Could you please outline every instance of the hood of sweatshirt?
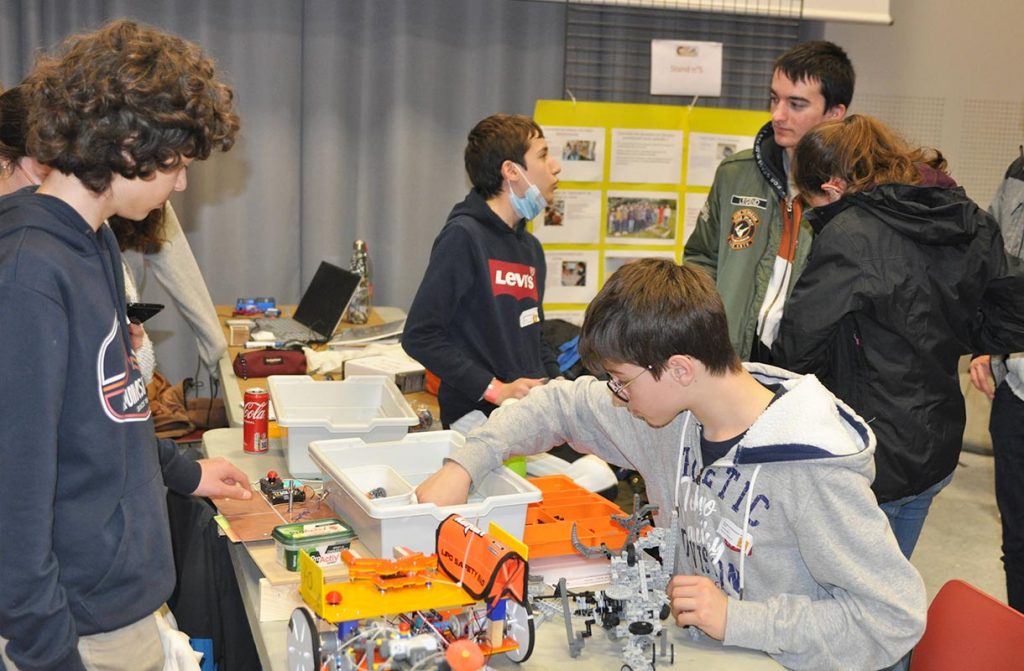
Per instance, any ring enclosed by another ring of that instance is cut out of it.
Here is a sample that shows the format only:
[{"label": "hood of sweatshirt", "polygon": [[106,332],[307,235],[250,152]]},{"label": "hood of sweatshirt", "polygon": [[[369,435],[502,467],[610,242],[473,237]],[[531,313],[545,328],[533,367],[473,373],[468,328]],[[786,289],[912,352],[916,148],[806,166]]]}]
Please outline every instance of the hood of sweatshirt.
[{"label": "hood of sweatshirt", "polygon": [[840,213],[851,207],[858,207],[870,213],[894,231],[923,245],[939,246],[967,244],[977,236],[979,227],[979,206],[968,198],[962,188],[886,184],[867,191],[849,194],[833,204],[808,212],[808,218],[817,233]]},{"label": "hood of sweatshirt", "polygon": [[521,237],[526,230],[527,220],[522,218],[516,223],[515,227],[511,227],[492,210],[485,199],[474,190],[470,191],[466,198],[461,202],[454,206],[448,217],[449,222],[461,216],[468,216],[499,233]]},{"label": "hood of sweatshirt", "polygon": [[[83,255],[93,254],[96,250],[93,240],[97,235],[80,215],[63,201],[54,197],[35,193],[37,187],[29,185],[0,199],[0,212],[7,214],[11,212],[25,213],[16,217],[7,216],[0,231],[0,237],[11,235],[27,228],[34,228],[46,231]],[[49,214],[45,217],[36,217],[30,216],[43,209]]]},{"label": "hood of sweatshirt", "polygon": [[798,461],[817,462],[831,466],[839,464],[862,474],[870,480],[874,478],[873,453],[876,439],[866,423],[848,406],[828,392],[814,375],[798,375],[773,366],[749,363],[744,366],[762,384],[772,388],[780,386],[785,390],[762,414],[741,439],[731,456],[736,465]]},{"label": "hood of sweatshirt", "polygon": [[[0,230],[0,238],[18,235],[30,229],[41,230],[54,237],[81,257],[91,257],[105,253],[112,259],[118,258],[120,253],[115,237],[108,227],[103,226],[96,232],[88,224],[70,205],[54,196],[35,194],[36,186],[30,186],[0,198],[0,213],[5,224]],[[122,274],[116,272],[106,272],[106,279],[115,305],[123,305],[124,287]],[[21,267],[18,271],[32,273],[31,269]]]},{"label": "hood of sweatshirt", "polygon": [[783,149],[775,143],[774,132],[771,122],[767,122],[760,130],[754,140],[753,153],[756,164],[765,179],[780,199],[785,198],[788,192],[787,179],[784,166]]}]

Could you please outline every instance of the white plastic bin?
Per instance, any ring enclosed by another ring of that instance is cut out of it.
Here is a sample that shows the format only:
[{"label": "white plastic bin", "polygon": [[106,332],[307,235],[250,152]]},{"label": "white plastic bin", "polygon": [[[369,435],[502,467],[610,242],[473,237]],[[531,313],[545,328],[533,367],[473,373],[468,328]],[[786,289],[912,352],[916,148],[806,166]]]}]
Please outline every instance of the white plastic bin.
[{"label": "white plastic bin", "polygon": [[359,438],[367,442],[391,441],[399,439],[407,433],[410,427],[419,424],[419,419],[391,379],[385,376],[360,376],[340,381],[319,381],[307,376],[288,375],[268,377],[269,393],[276,412],[278,424],[288,429],[285,447],[289,474],[293,477],[321,477],[322,473],[310,458],[307,449],[312,441],[336,438]]},{"label": "white plastic bin", "polygon": [[395,505],[411,503],[413,496],[413,487],[394,469],[386,465],[379,464],[375,465],[341,469],[338,479],[349,484],[349,489],[355,492],[363,492],[368,498],[372,498],[377,505]]},{"label": "white plastic bin", "polygon": [[[462,444],[465,438],[454,430],[409,434],[400,440],[368,444],[360,439],[313,441],[308,448],[312,459],[332,481],[326,483],[327,501],[331,508],[353,528],[368,551],[379,557],[391,557],[393,546],[403,546],[428,554],[434,552],[436,527],[451,513],[462,515],[485,531],[492,520],[518,538],[522,538],[525,524],[527,505],[542,499],[540,490],[506,467],[488,474],[472,491],[467,504],[441,507],[431,503],[397,503],[385,499],[371,499],[366,494],[374,480],[370,476],[376,466],[378,479],[391,478],[392,486],[404,492],[404,484],[411,490],[440,468],[453,446]],[[397,474],[401,481],[396,483],[392,474]]]}]

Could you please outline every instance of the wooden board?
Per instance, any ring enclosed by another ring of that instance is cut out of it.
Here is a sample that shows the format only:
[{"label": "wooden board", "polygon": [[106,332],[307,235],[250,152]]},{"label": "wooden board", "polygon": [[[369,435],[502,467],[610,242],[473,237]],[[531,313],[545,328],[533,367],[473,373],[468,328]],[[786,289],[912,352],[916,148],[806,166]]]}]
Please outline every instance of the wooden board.
[{"label": "wooden board", "polygon": [[287,503],[272,505],[261,492],[254,490],[252,498],[246,501],[226,498],[216,498],[212,500],[219,512],[227,520],[229,528],[224,530],[233,542],[245,542],[265,540],[271,540],[273,529],[277,526],[294,522],[333,518],[337,518],[336,514],[325,501],[320,500],[312,490],[306,487],[307,501],[293,504],[291,512]]}]

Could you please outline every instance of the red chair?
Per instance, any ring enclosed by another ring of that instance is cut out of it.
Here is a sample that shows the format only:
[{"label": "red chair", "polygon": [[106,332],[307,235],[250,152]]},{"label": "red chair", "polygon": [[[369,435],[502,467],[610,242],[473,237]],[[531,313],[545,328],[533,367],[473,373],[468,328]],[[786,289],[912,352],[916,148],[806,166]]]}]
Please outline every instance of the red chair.
[{"label": "red chair", "polygon": [[992,671],[1024,669],[1024,615],[964,581],[954,579],[945,583],[933,600],[928,610],[926,631],[912,653],[910,671],[969,671],[973,669]]}]

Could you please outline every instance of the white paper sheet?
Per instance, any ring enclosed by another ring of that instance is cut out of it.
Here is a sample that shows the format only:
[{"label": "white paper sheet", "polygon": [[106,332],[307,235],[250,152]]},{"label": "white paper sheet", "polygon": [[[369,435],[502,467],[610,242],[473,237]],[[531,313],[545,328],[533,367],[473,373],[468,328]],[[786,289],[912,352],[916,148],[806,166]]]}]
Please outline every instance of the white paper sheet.
[{"label": "white paper sheet", "polygon": [[700,212],[707,200],[707,194],[686,194],[684,201],[685,204],[682,237],[684,245],[692,233],[695,228]]},{"label": "white paper sheet", "polygon": [[640,129],[625,129],[617,128],[612,130],[610,182],[665,184],[678,184],[682,176],[683,132],[672,130]]},{"label": "white paper sheet", "polygon": [[596,294],[598,286],[598,252],[585,250],[549,250],[545,253],[547,268],[547,275],[544,299],[546,303],[588,303]]},{"label": "white paper sheet", "polygon": [[604,281],[606,282],[613,273],[624,265],[633,261],[644,258],[667,258],[675,260],[675,252],[665,251],[639,250],[634,251],[610,250],[605,253],[604,264]]},{"label": "white paper sheet", "polygon": [[754,137],[738,135],[721,135],[691,132],[689,152],[687,167],[687,184],[693,186],[711,186],[718,166],[721,161],[735,153],[753,147]]},{"label": "white paper sheet", "polygon": [[601,127],[580,127],[544,126],[543,130],[548,143],[550,154],[560,159],[562,169],[558,179],[564,181],[589,182],[602,181],[603,177],[605,148],[605,129]]},{"label": "white paper sheet", "polygon": [[533,233],[543,244],[556,243],[577,243],[584,244],[600,242],[601,218],[601,190],[580,190],[558,189],[544,214],[533,220]]}]

